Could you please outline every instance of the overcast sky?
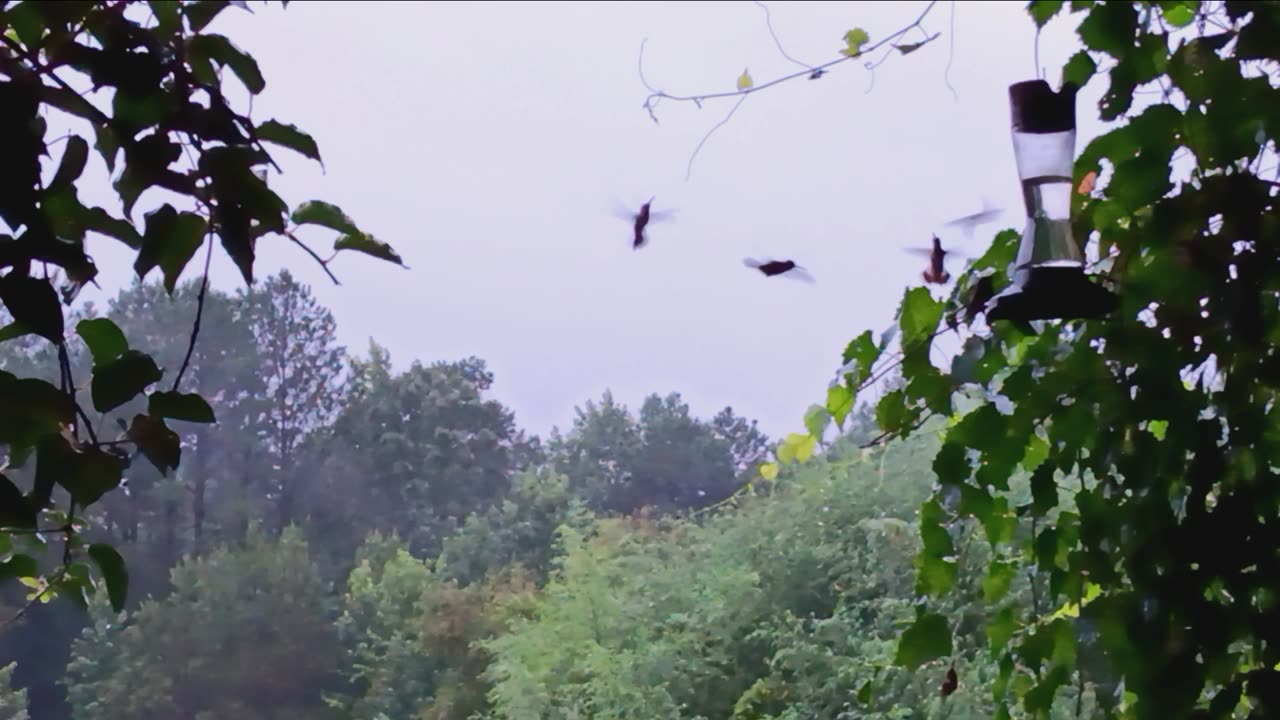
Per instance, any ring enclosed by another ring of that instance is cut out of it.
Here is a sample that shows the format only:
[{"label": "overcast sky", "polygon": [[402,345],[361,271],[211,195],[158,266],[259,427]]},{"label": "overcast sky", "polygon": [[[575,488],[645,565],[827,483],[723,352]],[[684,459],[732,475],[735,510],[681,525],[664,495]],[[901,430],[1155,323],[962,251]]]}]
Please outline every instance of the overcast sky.
[{"label": "overcast sky", "polygon": [[[797,80],[753,95],[703,149],[685,182],[689,153],[735,101],[658,104],[656,125],[642,107],[646,94],[637,73],[638,49],[646,37],[645,74],[652,84],[676,95],[729,91],[745,67],[759,84],[798,68],[779,53],[754,2],[523,2],[519,3],[303,2],[227,11],[211,26],[257,57],[268,83],[253,116],[297,123],[320,143],[327,171],[282,150],[276,154],[286,172],[270,182],[291,205],[313,198],[334,202],[404,255],[408,270],[349,253],[332,263],[343,285],[335,288],[302,252],[285,242],[259,248],[260,278],[287,264],[334,311],[343,344],[363,355],[371,337],[389,348],[396,366],[479,355],[496,373],[495,395],[513,408],[521,425],[538,434],[571,423],[573,407],[609,388],[633,409],[648,392],[680,391],[700,416],[730,405],[776,435],[800,429],[803,409],[822,398],[846,342],[863,330],[888,328],[905,288],[920,284],[921,260],[902,248],[926,245],[935,230],[953,245],[965,243],[939,228],[948,219],[980,209],[984,194],[1010,211],[961,249],[976,253],[1000,226],[1021,226],[1022,210],[1009,133],[1008,84],[1034,78],[1034,27],[1020,2],[963,2],[952,4],[939,2],[924,23],[938,41],[908,56],[891,57],[871,76],[857,60],[840,64],[819,81]],[[789,54],[813,65],[836,57],[848,29],[864,27],[873,42],[908,24],[925,8],[925,2],[772,2],[773,25]],[[100,303],[129,281],[131,260],[112,240],[90,240],[106,293],[84,293]],[[655,194],[655,209],[676,209],[673,221],[652,226],[648,248],[632,251],[628,224],[613,214],[619,204],[635,208]],[[1051,22],[1040,39],[1040,62],[1056,87],[1061,64],[1075,51],[1074,19]],[[742,266],[744,256],[792,258],[812,271],[816,285],[765,277]],[[1096,131],[1097,81],[1080,94],[1078,152]],[[213,283],[232,291],[242,282],[227,261],[216,259]],[[325,255],[333,239],[320,230],[310,236]]]}]

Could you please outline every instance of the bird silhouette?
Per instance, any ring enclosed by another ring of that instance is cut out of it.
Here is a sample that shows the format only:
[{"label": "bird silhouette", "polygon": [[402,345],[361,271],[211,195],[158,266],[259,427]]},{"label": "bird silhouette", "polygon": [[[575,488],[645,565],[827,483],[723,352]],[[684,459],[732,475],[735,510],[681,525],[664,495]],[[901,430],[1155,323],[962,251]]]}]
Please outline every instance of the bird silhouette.
[{"label": "bird silhouette", "polygon": [[930,262],[922,274],[924,282],[934,284],[946,284],[952,276],[945,268],[945,257],[953,252],[944,249],[937,235],[932,236],[932,247],[928,249],[918,248],[908,248],[909,253],[927,255]]},{"label": "bird silhouette", "polygon": [[760,260],[752,258],[746,258],[742,261],[746,267],[758,270],[767,277],[771,277],[780,275],[810,283],[814,283],[814,278],[808,271],[791,260],[774,260],[770,259]]},{"label": "bird silhouette", "polygon": [[633,231],[632,246],[634,250],[638,250],[648,244],[647,228],[651,223],[663,221],[671,217],[673,211],[653,211],[651,206],[657,196],[653,196],[650,200],[643,204],[638,212],[634,213],[626,211],[616,211],[617,215],[633,223]]}]

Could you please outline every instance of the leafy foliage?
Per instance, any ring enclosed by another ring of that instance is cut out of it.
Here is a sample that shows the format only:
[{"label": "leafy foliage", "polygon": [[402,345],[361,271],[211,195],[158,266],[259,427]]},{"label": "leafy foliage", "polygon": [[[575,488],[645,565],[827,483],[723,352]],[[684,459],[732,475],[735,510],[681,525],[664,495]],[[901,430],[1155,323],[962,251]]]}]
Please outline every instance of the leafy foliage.
[{"label": "leafy foliage", "polygon": [[[40,598],[85,589],[73,562],[80,549],[73,520],[119,485],[133,455],[143,455],[165,476],[181,466],[181,439],[166,420],[214,422],[208,399],[179,391],[197,340],[199,311],[182,361],[162,368],[147,351],[155,350],[102,318],[87,318],[75,328],[93,357],[88,381],[93,410],[105,414],[150,398],[111,438],[87,416],[77,391],[84,384],[74,366],[75,337],[68,338],[64,311],[98,272],[84,245],[90,233],[111,237],[136,253],[135,271],[140,279],[159,267],[166,291],[172,296],[184,271],[203,245],[211,254],[215,238],[249,284],[253,284],[257,242],[278,234],[300,244],[283,200],[267,186],[265,169],[275,165],[263,142],[284,146],[319,161],[316,141],[294,126],[274,120],[259,124],[233,107],[223,82],[233,76],[253,95],[264,91],[266,82],[255,60],[226,37],[206,30],[219,14],[236,3],[42,3],[27,0],[0,4],[0,139],[6,169],[0,181],[0,297],[12,321],[0,333],[6,344],[32,334],[49,344],[39,371],[26,376],[0,372],[0,439],[9,468],[22,468],[35,457],[35,486],[22,492],[4,478],[0,490],[22,526],[57,502],[49,477],[71,496],[60,527],[68,542],[61,569],[48,574],[27,565],[19,579],[41,586]],[[88,207],[80,200],[80,180],[90,160],[90,141],[110,175],[118,207]],[[335,243],[335,250],[351,249],[402,264],[398,254],[348,221]],[[122,569],[113,569],[105,576],[113,602],[120,602]],[[100,566],[115,568],[115,557],[100,548],[94,556]]]}]

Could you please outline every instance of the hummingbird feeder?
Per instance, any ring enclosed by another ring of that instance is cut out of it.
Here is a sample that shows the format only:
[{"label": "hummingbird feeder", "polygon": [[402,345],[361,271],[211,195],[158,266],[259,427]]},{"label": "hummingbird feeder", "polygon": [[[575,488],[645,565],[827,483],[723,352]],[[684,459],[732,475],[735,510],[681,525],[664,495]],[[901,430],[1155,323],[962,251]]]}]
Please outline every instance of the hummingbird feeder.
[{"label": "hummingbird feeder", "polygon": [[1067,82],[1056,94],[1044,79],[1016,83],[1009,87],[1014,151],[1027,215],[1012,273],[1011,285],[992,298],[985,309],[989,321],[1099,318],[1108,314],[1118,306],[1118,297],[1086,276],[1084,256],[1072,233],[1070,216],[1075,136],[1075,102],[1078,86]]}]

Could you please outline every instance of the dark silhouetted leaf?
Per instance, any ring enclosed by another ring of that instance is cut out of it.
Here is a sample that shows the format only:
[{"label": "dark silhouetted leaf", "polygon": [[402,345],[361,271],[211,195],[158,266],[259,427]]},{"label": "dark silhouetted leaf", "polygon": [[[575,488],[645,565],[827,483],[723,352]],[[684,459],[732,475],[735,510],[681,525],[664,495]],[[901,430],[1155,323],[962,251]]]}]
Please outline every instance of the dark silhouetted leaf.
[{"label": "dark silhouetted leaf", "polygon": [[347,216],[338,206],[322,201],[310,201],[302,204],[295,209],[292,214],[292,221],[299,225],[317,225],[338,231],[343,234],[356,235],[362,234],[352,219]]},{"label": "dark silhouetted leaf", "polygon": [[58,483],[68,491],[80,507],[87,507],[98,501],[103,495],[119,486],[126,464],[124,460],[116,455],[97,448],[87,448],[82,451],[72,451],[64,457],[67,465],[59,470]]},{"label": "dark silhouetted leaf", "polygon": [[71,424],[74,420],[74,405],[70,397],[45,381],[29,378],[18,379],[0,370],[0,408],[5,409],[0,414],[0,443],[17,445],[32,444],[41,436],[58,433],[62,426]]},{"label": "dark silhouetted leaf", "polygon": [[154,392],[149,397],[148,413],[153,416],[198,423],[212,423],[216,422],[213,410],[205,400],[198,394],[186,394],[175,392]]},{"label": "dark silhouetted leaf", "polygon": [[113,217],[101,208],[95,207],[88,210],[81,219],[86,230],[93,231],[113,238],[136,250],[141,248],[143,243],[142,237],[130,222]]},{"label": "dark silhouetted leaf", "polygon": [[104,364],[120,356],[128,350],[128,342],[120,328],[111,320],[107,318],[94,318],[80,321],[77,325],[77,333],[83,340],[90,351],[95,365]]},{"label": "dark silhouetted leaf", "polygon": [[204,218],[192,213],[180,213],[168,204],[146,215],[146,228],[141,249],[134,266],[139,278],[144,279],[153,268],[159,266],[163,272],[165,289],[172,295],[178,278],[203,241],[207,228]]},{"label": "dark silhouetted leaf", "polygon": [[929,662],[952,654],[952,641],[950,628],[945,618],[935,613],[924,612],[919,615],[911,626],[903,632],[900,638],[894,662],[896,666],[914,670]]},{"label": "dark silhouetted leaf", "polygon": [[91,384],[91,395],[95,409],[101,413],[106,413],[128,402],[143,392],[147,387],[161,379],[162,373],[152,358],[147,354],[134,350],[130,350],[108,363],[94,368]]},{"label": "dark silhouetted leaf", "polygon": [[10,273],[0,279],[0,298],[15,321],[23,323],[30,331],[55,343],[59,343],[63,340],[64,328],[62,310],[56,291],[49,281],[38,278]]},{"label": "dark silhouetted leaf", "polygon": [[230,69],[253,95],[260,93],[265,89],[265,82],[257,63],[252,57],[241,50],[225,36],[217,34],[203,34],[190,39],[189,51],[193,57],[214,61]]},{"label": "dark silhouetted leaf", "polygon": [[163,419],[139,413],[133,419],[128,432],[128,437],[137,444],[139,449],[164,476],[179,466],[181,449],[179,436],[167,426]]},{"label": "dark silhouetted leaf", "polygon": [[230,4],[226,0],[198,0],[183,5],[183,12],[186,16],[192,32],[199,33],[223,10]]},{"label": "dark silhouetted leaf", "polygon": [[362,253],[403,266],[404,262],[395,250],[388,244],[378,240],[370,235],[361,233],[345,235],[335,242],[335,251],[350,250]]},{"label": "dark silhouetted leaf", "polygon": [[77,180],[83,172],[88,158],[88,143],[81,137],[73,135],[66,142],[64,151],[57,171],[47,187],[50,192],[69,186]]},{"label": "dark silhouetted leaf", "polygon": [[98,567],[106,585],[108,596],[114,611],[119,612],[123,611],[127,599],[129,579],[125,561],[117,551],[109,545],[98,543],[89,545],[87,552]]},{"label": "dark silhouetted leaf", "polygon": [[309,158],[322,163],[317,143],[311,136],[298,129],[295,125],[282,123],[275,120],[268,120],[260,125],[257,129],[257,135],[260,140],[273,143],[293,150]]},{"label": "dark silhouetted leaf", "polygon": [[4,475],[0,473],[0,526],[8,528],[35,528],[37,519],[37,509],[30,504],[26,496]]},{"label": "dark silhouetted leaf", "polygon": [[35,559],[28,555],[18,554],[0,563],[0,579],[31,577],[37,577],[39,573],[38,565]]}]

